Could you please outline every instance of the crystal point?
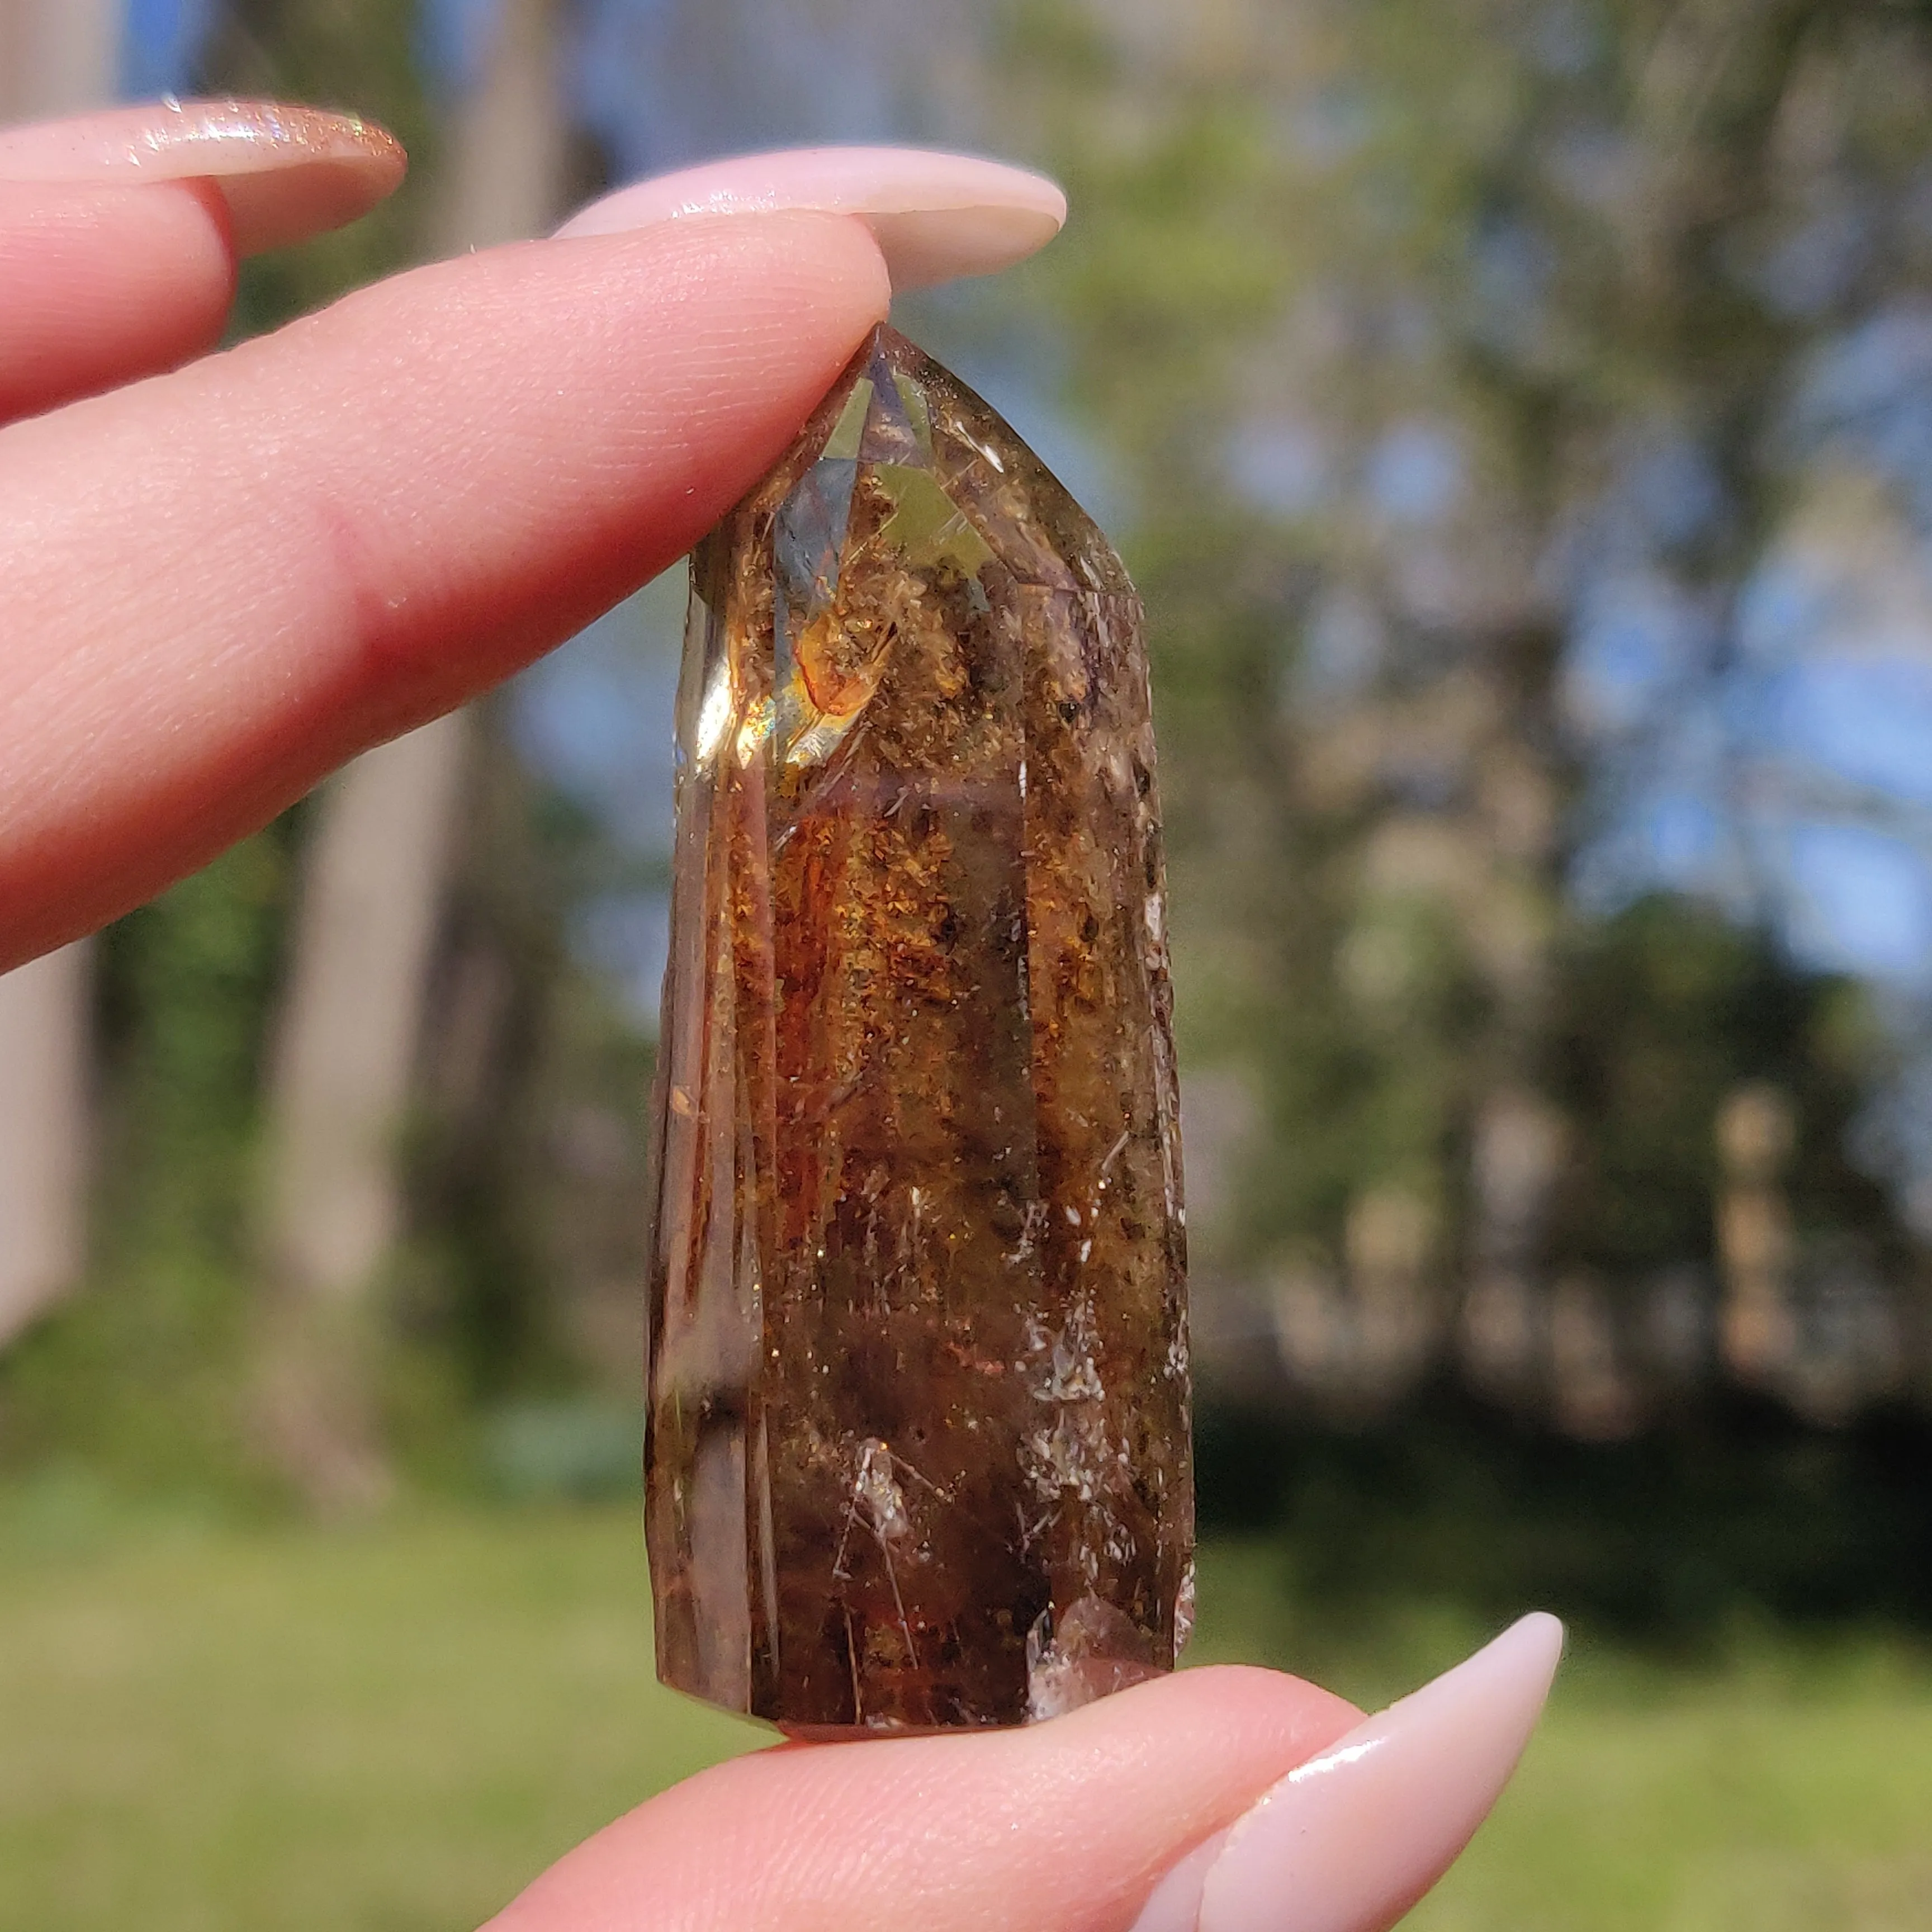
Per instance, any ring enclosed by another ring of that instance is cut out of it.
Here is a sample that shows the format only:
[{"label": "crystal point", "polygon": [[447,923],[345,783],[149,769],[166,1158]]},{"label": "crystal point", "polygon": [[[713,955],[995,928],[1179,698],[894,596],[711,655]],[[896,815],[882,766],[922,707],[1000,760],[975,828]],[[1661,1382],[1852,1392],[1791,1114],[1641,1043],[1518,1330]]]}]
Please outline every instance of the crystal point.
[{"label": "crystal point", "polygon": [[679,705],[676,854],[656,1092],[649,1330],[646,1524],[664,1681],[722,1706],[811,1734],[995,1725],[1048,1715],[1172,1666],[1190,1612],[1192,1505],[1180,1162],[1160,827],[1141,608],[1121,564],[1087,515],[990,407],[901,336],[880,328],[775,469],[698,550]]}]

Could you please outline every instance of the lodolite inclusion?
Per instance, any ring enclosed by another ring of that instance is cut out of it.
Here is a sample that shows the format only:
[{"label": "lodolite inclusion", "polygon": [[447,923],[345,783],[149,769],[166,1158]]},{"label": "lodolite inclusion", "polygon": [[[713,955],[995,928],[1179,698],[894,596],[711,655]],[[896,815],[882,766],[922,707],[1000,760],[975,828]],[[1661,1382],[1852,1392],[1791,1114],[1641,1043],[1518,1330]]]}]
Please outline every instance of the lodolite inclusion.
[{"label": "lodolite inclusion", "polygon": [[678,711],[677,833],[652,1171],[646,1514],[662,1679],[720,1706],[811,1734],[1000,1725],[1049,1715],[1172,1666],[1191,1619],[1192,1507],[1182,1196],[1160,832],[1141,606],[1123,567],[1091,520],[988,406],[900,335],[880,328],[779,464],[696,551]]}]

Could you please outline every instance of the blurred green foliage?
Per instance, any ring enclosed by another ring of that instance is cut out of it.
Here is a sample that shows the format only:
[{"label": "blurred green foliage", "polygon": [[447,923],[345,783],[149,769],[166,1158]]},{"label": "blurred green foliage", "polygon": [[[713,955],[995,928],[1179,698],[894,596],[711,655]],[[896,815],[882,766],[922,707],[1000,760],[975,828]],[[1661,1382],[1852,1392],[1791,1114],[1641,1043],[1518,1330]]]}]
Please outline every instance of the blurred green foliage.
[{"label": "blurred green foliage", "polygon": [[1912,1418],[1891,1414],[1822,1433],[1762,1400],[1730,1400],[1626,1442],[1579,1444],[1505,1419],[1450,1388],[1436,1387],[1412,1402],[1398,1424],[1370,1430],[1299,1429],[1276,1417],[1233,1410],[1210,1414],[1199,1434],[1199,1477],[1210,1533],[1274,1538],[1281,1613],[1364,1642],[1414,1600],[1462,1605],[1468,1614],[1502,1621],[1533,1602],[1562,1615],[1582,1634],[1670,1663],[1708,1662],[1742,1630],[1932,1628],[1932,1528],[1925,1506],[1924,1432]]},{"label": "blurred green foliage", "polygon": [[1557,1091],[1570,1115],[1591,1124],[1587,1147],[1568,1178],[1574,1254],[1616,1280],[1640,1280],[1685,1261],[1716,1267],[1712,1205],[1723,1184],[1713,1122],[1716,1099],[1752,1082],[1778,1082],[1801,1095],[1802,1139],[1790,1170],[1790,1195],[1812,1228],[1889,1234],[1891,1266],[1901,1271],[1911,1264],[1882,1182],[1850,1160],[1850,1132],[1885,1054],[1870,1003],[1856,982],[1833,976],[1796,974],[1774,951],[1708,907],[1655,896],[1573,934],[1563,974],[1564,1001],[1552,1024]]},{"label": "blurred green foliage", "polygon": [[246,1481],[239,1391],[245,1381],[254,1144],[264,1042],[275,988],[290,892],[292,824],[249,839],[107,932],[100,951],[99,1209],[95,1260],[86,1293],[56,1312],[10,1352],[0,1391],[0,1453],[16,1463],[77,1456],[98,1463],[134,1486],[178,1490]]},{"label": "blurred green foliage", "polygon": [[[1924,15],[1884,4],[1389,0],[1216,8],[1213,19],[1058,0],[1010,10],[1016,125],[1067,182],[1077,217],[1028,284],[1061,332],[1066,393],[1106,446],[1154,645],[1184,1062],[1246,1094],[1233,1203],[1193,1229],[1198,1280],[1261,1304],[1282,1278],[1346,1316],[1378,1256],[1402,1250],[1404,1327],[1435,1335],[1388,1387],[1470,1346],[1456,1324],[1497,1280],[1546,1328],[1553,1294],[1572,1282],[1626,1418],[1653,1412],[1640,1330],[1658,1270],[1688,1270],[1718,1293],[1718,1120],[1739,1092],[1768,1082],[1796,1117],[1801,1148],[1778,1184],[1816,1280],[1882,1279],[1908,1336],[1925,1328],[1924,1265],[1900,1206],[1914,1156],[1867,1129],[1922,1042],[1857,980],[1821,970],[1795,950],[1778,841],[1809,811],[1923,840],[1905,803],[1844,788],[1820,803],[1748,731],[1767,706],[1744,633],[1753,588],[1820,469],[1868,460],[1848,438],[1810,455],[1790,428],[1792,398],[1822,344],[1928,286],[1932,245],[1916,213],[1932,136],[1906,76],[1932,74]],[[1575,652],[1592,612],[1635,584],[1694,625],[1658,640],[1664,694],[1634,721],[1593,722]],[[1675,892],[1643,827],[1699,729],[1700,810],[1718,856]],[[1530,1334],[1491,1391],[1562,1419],[1561,1348]],[[1849,250],[1835,280],[1796,292],[1789,262],[1800,245]]]},{"label": "blurred green foliage", "polygon": [[244,266],[232,332],[239,338],[260,334],[421,256],[436,181],[440,118],[416,58],[416,9],[387,0],[222,0],[212,40],[203,57],[204,82],[211,88],[248,97],[292,100],[360,115],[391,130],[411,156],[410,174],[400,191],[362,220],[304,245],[253,260]]}]

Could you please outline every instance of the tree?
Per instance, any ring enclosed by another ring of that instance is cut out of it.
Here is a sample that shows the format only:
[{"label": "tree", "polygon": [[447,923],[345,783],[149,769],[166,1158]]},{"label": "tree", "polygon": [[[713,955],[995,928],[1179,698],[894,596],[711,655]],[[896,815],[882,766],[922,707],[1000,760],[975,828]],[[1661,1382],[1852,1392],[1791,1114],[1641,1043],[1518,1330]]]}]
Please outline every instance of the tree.
[{"label": "tree", "polygon": [[[1928,157],[1926,123],[1907,107],[1932,56],[1922,16],[1887,6],[1628,0],[1535,8],[1492,0],[1217,8],[1213,24],[1096,4],[1016,14],[1016,68],[1039,80],[1029,128],[1070,176],[1080,220],[1042,269],[1080,395],[1130,479],[1131,554],[1153,608],[1174,860],[1177,972],[1192,1060],[1250,1068],[1259,1122],[1228,1225],[1202,1230],[1204,1337],[1274,1329],[1298,1400],[1383,1406],[1453,1353],[1472,1379],[1585,1434],[1630,1429],[1663,1395],[1645,1340],[1689,1276],[1701,1372],[1712,1370],[1712,1294],[1794,1300],[1750,1372],[1795,1400],[1860,1270],[1882,1275],[1893,1336],[1851,1376],[1865,1396],[1895,1388],[1921,1265],[1893,1192],[1848,1174],[1844,1059],[1867,1116],[1889,1072],[1870,994],[1821,976],[1798,950],[1780,826],[1874,821],[1913,837],[1900,794],[1810,788],[1768,740],[1759,611],[1792,537],[1791,506],[1828,479],[1816,459],[1885,470],[1869,428],[1811,429],[1790,404],[1822,355],[1925,286],[1927,248],[1910,212]],[[1582,1048],[1617,1034],[1618,1008],[1670,1004],[1673,972],[1703,946],[1703,912],[1685,898],[1643,915],[1657,944],[1617,947],[1610,916],[1660,890],[1712,902],[1756,937],[1703,987],[1692,1034],[1730,1040],[1730,1054],[1645,1061],[1652,1112],[1697,1120],[1696,1187],[1631,1252],[1616,1135],[1578,1072]],[[1837,1166],[1791,1170],[1792,1269],[1740,1268],[1718,1227],[1720,1138],[1732,1195],[1768,1211],[1771,1167],[1737,1154],[1737,1094],[1772,1078],[1805,1146],[1835,1145]],[[1727,1034],[1724,1003],[1745,982],[1818,1023]],[[1660,811],[1702,814],[1709,857],[1676,871],[1648,826]],[[1886,487],[1909,525],[1926,488],[1894,440]],[[1593,978],[1606,944],[1638,982]],[[1599,995],[1578,1039],[1580,988]]]},{"label": "tree", "polygon": [[[474,734],[460,712],[362,758],[328,784],[316,807],[268,1102],[264,1266],[272,1313],[263,1354],[261,1418],[276,1460],[314,1504],[329,1510],[364,1508],[380,1498],[388,1481],[380,1425],[381,1273],[402,1225],[404,1137],[436,934],[452,860]],[[560,211],[568,140],[557,74],[555,0],[501,0],[481,75],[461,107],[449,141],[430,245],[440,255],[539,233]]]},{"label": "tree", "polygon": [[113,98],[118,78],[122,9],[119,0],[5,0],[0,5],[0,120],[51,118],[96,106]]}]

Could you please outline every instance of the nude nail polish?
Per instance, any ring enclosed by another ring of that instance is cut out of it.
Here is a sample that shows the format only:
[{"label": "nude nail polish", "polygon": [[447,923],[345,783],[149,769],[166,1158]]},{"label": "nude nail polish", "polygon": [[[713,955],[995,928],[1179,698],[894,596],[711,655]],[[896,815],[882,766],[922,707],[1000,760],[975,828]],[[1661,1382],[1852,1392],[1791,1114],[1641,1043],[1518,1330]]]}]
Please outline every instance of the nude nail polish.
[{"label": "nude nail polish", "polygon": [[1541,1614],[1526,1617],[1462,1664],[1364,1723],[1272,1787],[1222,1836],[1184,1858],[1151,1894],[1133,1932],[1384,1932],[1436,1882],[1466,1845],[1505,1786],[1535,1724],[1562,1649],[1562,1626]]},{"label": "nude nail polish", "polygon": [[806,209],[852,214],[869,225],[886,260],[895,288],[901,291],[1003,268],[1034,253],[1057,233],[1066,218],[1065,196],[1055,184],[1037,174],[980,158],[911,148],[838,146],[737,157],[630,185],[589,206],[557,231],[562,238],[618,232],[695,216]]}]

